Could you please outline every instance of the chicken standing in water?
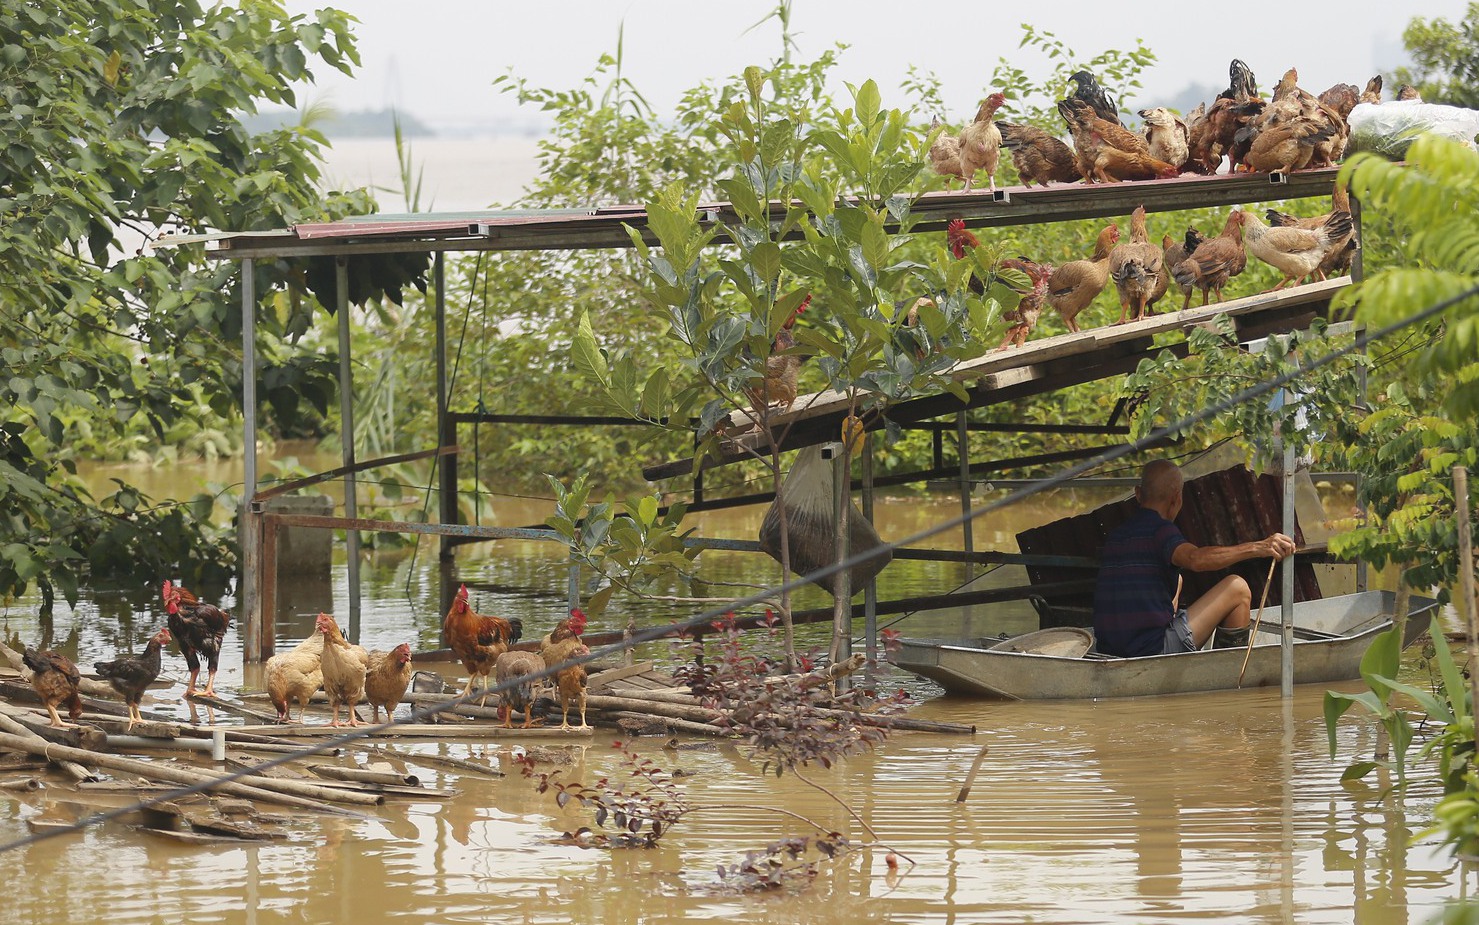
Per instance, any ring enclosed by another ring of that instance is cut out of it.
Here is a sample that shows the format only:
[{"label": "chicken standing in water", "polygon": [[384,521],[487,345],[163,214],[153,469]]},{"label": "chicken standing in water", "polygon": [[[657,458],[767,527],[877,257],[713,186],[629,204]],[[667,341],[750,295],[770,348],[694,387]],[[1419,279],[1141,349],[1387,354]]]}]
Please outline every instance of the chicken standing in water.
[{"label": "chicken standing in water", "polygon": [[142,656],[124,656],[111,661],[99,661],[94,663],[94,667],[99,676],[108,681],[115,691],[124,697],[128,710],[129,720],[127,729],[131,730],[136,723],[143,721],[140,708],[143,694],[159,675],[161,668],[161,648],[172,640],[168,628],[162,628],[150,638]]}]

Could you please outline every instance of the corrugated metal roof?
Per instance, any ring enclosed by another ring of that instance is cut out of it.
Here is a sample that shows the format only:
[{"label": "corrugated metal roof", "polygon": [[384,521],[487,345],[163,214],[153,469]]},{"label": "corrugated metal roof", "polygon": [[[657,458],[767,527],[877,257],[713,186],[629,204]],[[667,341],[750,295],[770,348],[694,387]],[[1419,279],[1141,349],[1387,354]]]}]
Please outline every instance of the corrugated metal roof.
[{"label": "corrugated metal roof", "polygon": [[[645,209],[634,204],[568,208],[354,216],[330,223],[300,225],[278,231],[238,232],[167,236],[154,243],[157,248],[199,243],[211,244],[210,257],[229,259],[418,251],[569,249],[630,247],[629,225],[655,244],[647,225]],[[1050,187],[1012,187],[997,192],[934,192],[921,195],[911,203],[912,231],[942,231],[949,220],[961,218],[971,227],[991,227],[1128,215],[1138,205],[1152,212],[1227,205],[1330,195],[1337,170],[1333,168],[1278,175],[1248,173],[1231,176],[1185,176],[1173,179],[1097,185],[1061,184]],[[734,220],[735,212],[728,202],[700,204],[698,211],[709,220]],[[779,214],[787,205],[773,202],[770,209]]]}]

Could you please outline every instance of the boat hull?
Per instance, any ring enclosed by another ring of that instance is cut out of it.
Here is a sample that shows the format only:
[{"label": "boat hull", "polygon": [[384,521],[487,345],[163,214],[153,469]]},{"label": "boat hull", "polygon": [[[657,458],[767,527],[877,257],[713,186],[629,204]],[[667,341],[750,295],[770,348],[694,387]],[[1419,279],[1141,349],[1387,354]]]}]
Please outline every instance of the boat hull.
[{"label": "boat hull", "polygon": [[[1115,698],[1212,691],[1278,685],[1281,681],[1280,625],[1263,622],[1244,674],[1245,647],[1133,658],[1065,657],[988,649],[999,640],[945,640],[905,639],[890,660],[896,665],[935,681],[951,693],[1014,700]],[[1390,628],[1395,596],[1390,592],[1372,591],[1295,604],[1294,684],[1341,682],[1358,677],[1361,658],[1376,636]],[[1438,604],[1434,601],[1413,596],[1403,646],[1425,633]]]}]

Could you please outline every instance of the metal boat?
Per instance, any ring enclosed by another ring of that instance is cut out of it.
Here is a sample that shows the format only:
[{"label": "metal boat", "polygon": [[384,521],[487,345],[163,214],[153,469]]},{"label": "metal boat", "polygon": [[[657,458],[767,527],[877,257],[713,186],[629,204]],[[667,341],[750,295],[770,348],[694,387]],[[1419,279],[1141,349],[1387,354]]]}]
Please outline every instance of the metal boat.
[{"label": "metal boat", "polygon": [[[1132,658],[1105,657],[1091,651],[1080,658],[1018,650],[996,638],[954,640],[905,638],[890,659],[895,665],[933,680],[952,693],[1010,700],[1092,699],[1200,692],[1277,685],[1281,682],[1281,628],[1276,610],[1271,623],[1265,613],[1240,684],[1239,678],[1247,651],[1244,647]],[[1385,591],[1370,591],[1293,604],[1294,644],[1294,684],[1325,683],[1358,678],[1361,659],[1375,637],[1391,627],[1396,595]],[[1404,648],[1427,631],[1438,602],[1413,595],[1403,640]]]}]

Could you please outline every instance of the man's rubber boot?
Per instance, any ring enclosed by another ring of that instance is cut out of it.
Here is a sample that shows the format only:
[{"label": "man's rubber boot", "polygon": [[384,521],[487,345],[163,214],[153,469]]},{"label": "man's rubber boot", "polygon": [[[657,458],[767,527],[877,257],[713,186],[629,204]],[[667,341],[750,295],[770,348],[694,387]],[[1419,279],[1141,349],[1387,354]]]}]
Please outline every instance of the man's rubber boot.
[{"label": "man's rubber boot", "polygon": [[1219,626],[1214,630],[1213,649],[1236,648],[1244,648],[1248,646],[1251,627],[1245,626],[1238,628],[1230,628]]}]

